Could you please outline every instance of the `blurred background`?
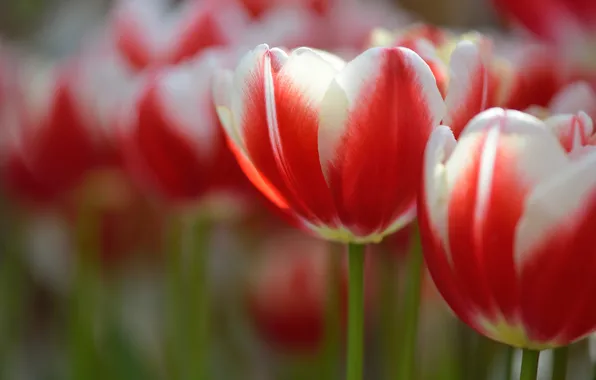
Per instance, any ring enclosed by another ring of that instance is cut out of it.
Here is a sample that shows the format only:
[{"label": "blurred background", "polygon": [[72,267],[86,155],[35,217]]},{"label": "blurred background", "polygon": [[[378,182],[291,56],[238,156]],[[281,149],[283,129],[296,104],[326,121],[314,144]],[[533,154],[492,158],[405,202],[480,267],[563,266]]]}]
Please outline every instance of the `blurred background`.
[{"label": "blurred background", "polygon": [[[215,67],[230,67],[241,53],[261,42],[292,48],[303,44],[330,50],[349,58],[366,48],[374,28],[404,28],[420,21],[459,31],[477,29],[504,39],[502,25],[488,0],[402,0],[391,4],[382,0],[342,1],[311,0],[173,1],[160,8],[155,1],[61,0],[3,0],[0,4],[0,70],[2,190],[0,216],[0,378],[9,380],[174,379],[276,379],[342,379],[347,278],[343,247],[309,237],[289,225],[285,216],[251,187],[222,141],[217,123],[207,105],[198,111],[175,107],[171,115],[199,119],[197,133],[173,134],[140,90],[162,82],[146,72],[165,70],[164,79],[186,58],[198,58],[198,77]],[[430,280],[424,279],[417,362],[418,379],[503,379],[511,350],[480,337],[452,317]],[[408,227],[386,241],[367,250],[366,315],[366,379],[394,379],[400,346],[405,263],[413,231]],[[572,346],[573,379],[591,379],[591,366],[587,341]],[[142,120],[122,134],[114,103],[124,104]],[[204,77],[188,81],[189,91],[207,92]],[[176,38],[189,40],[178,55]],[[37,84],[38,76],[52,83],[49,88]],[[201,60],[207,54],[215,60],[211,67]]]}]

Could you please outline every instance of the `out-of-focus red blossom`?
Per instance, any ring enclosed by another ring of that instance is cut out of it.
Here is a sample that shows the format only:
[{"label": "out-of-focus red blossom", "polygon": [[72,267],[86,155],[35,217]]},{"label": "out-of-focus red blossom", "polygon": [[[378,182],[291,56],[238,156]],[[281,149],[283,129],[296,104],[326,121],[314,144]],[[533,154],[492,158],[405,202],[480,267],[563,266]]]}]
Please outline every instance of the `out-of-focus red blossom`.
[{"label": "out-of-focus red blossom", "polygon": [[[217,75],[213,88],[218,114],[246,174],[272,201],[295,217],[297,225],[320,237],[343,242],[376,242],[407,224],[415,214],[415,202],[423,148],[430,132],[443,116],[444,104],[431,71],[418,55],[404,48],[378,48],[368,50],[347,64],[331,54],[306,48],[296,49],[289,55],[280,49],[261,45],[245,55],[234,72],[222,71]],[[397,112],[394,104],[401,104]]]},{"label": "out-of-focus red blossom", "polygon": [[143,188],[172,202],[180,203],[195,201],[212,190],[245,191],[249,184],[229,149],[211,100],[210,73],[224,62],[215,55],[207,54],[198,59],[174,66],[150,70],[141,77],[122,109],[116,117],[120,136],[120,145],[127,170]]},{"label": "out-of-focus red blossom", "polygon": [[544,121],[518,111],[495,108],[483,112],[471,120],[457,142],[448,127],[441,126],[433,132],[425,154],[423,194],[419,199],[419,216],[426,263],[438,289],[453,311],[466,323],[483,335],[512,346],[536,349],[564,346],[589,334],[596,328],[596,312],[592,300],[596,285],[593,274],[596,269],[596,255],[593,232],[596,226],[596,149],[587,145],[593,130],[592,121],[584,114],[556,116]]},{"label": "out-of-focus red blossom", "polygon": [[19,66],[12,71],[13,79],[5,90],[6,99],[0,112],[2,119],[2,140],[1,173],[9,193],[22,200],[39,204],[64,200],[78,186],[82,183],[89,172],[99,167],[117,165],[119,161],[112,134],[104,117],[120,97],[113,91],[101,98],[100,93],[105,93],[105,83],[92,80],[100,76],[104,82],[109,78],[123,78],[123,74],[105,60],[90,59],[82,55],[75,59],[50,66],[27,58],[17,61]]},{"label": "out-of-focus red blossom", "polygon": [[161,233],[164,220],[160,209],[150,202],[143,192],[132,184],[121,171],[114,170],[94,173],[69,201],[60,208],[61,213],[71,225],[71,229],[75,231],[79,220],[82,204],[90,203],[86,206],[94,219],[96,217],[99,261],[106,268],[111,268],[125,262],[136,254],[142,253],[144,262],[151,258],[150,254],[155,254],[154,259],[161,251],[163,234]]},{"label": "out-of-focus red blossom", "polygon": [[[505,14],[524,26],[529,30],[538,36],[554,42],[564,42],[565,37],[572,37],[580,33],[592,34],[596,33],[596,3],[591,0],[492,0],[496,7]],[[574,42],[569,40],[566,42]]]},{"label": "out-of-focus red blossom", "polygon": [[548,107],[548,111],[552,114],[575,114],[581,111],[585,112],[592,120],[596,119],[596,92],[590,84],[582,81],[573,83],[565,87],[554,96]]},{"label": "out-of-focus red blossom", "polygon": [[78,71],[72,64],[50,69],[37,68],[37,72],[19,72],[21,82],[14,92],[9,95],[13,98],[5,106],[10,108],[7,124],[2,126],[6,138],[4,174],[7,186],[17,195],[28,195],[40,200],[54,199],[66,193],[79,184],[87,171],[97,163],[97,152],[90,120],[83,114],[76,87]]},{"label": "out-of-focus red blossom", "polygon": [[160,66],[179,63],[195,56],[207,48],[228,45],[240,37],[248,21],[248,16],[243,8],[232,0],[185,1],[174,8],[167,0],[121,0],[114,10],[110,34],[117,50],[127,61],[132,69],[139,70],[154,66]]},{"label": "out-of-focus red blossom", "polygon": [[258,19],[270,11],[282,8],[287,8],[294,9],[298,8],[307,10],[315,15],[323,16],[329,13],[334,6],[335,0],[239,0],[242,5],[246,8],[251,16]]},{"label": "out-of-focus red blossom", "polygon": [[591,0],[492,0],[499,11],[528,30],[551,47],[553,56],[559,56],[570,70],[580,72],[585,80],[587,75],[594,81],[596,70],[594,58],[596,50],[596,3]]},{"label": "out-of-focus red blossom", "polygon": [[[339,323],[345,330],[347,311],[347,296],[348,278],[346,260],[342,261],[336,284],[330,278],[332,261],[328,251],[330,247],[322,241],[294,233],[284,233],[274,238],[269,238],[251,273],[247,290],[246,299],[249,315],[257,332],[270,345],[285,352],[315,352],[324,340],[326,314],[329,303],[328,298],[332,284],[336,285],[339,298]],[[375,293],[372,281],[367,281],[365,286],[366,298],[366,310],[370,312]],[[367,258],[365,269],[369,279],[373,267]]]}]

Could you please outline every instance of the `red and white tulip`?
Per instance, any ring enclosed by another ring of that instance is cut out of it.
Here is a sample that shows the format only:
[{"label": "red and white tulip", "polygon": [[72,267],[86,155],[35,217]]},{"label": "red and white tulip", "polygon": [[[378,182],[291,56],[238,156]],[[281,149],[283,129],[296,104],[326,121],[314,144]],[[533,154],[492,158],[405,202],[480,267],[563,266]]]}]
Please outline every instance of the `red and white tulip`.
[{"label": "red and white tulip", "polygon": [[150,70],[140,77],[116,117],[120,139],[120,146],[128,172],[147,191],[172,202],[194,202],[211,190],[224,187],[232,189],[239,184],[245,185],[245,179],[228,147],[213,106],[211,95],[211,72],[224,63],[222,58],[214,52],[180,65]]},{"label": "red and white tulip", "polygon": [[247,15],[242,7],[230,0],[215,1],[186,1],[174,8],[167,0],[122,0],[113,13],[110,35],[116,49],[127,61],[132,69],[139,70],[152,66],[160,66],[179,63],[195,56],[207,48],[211,47],[229,45],[237,40],[248,21]]},{"label": "red and white tulip", "polygon": [[584,114],[567,118],[555,128],[532,116],[518,111],[493,108],[474,117],[456,140],[448,127],[442,126],[433,132],[425,153],[423,194],[420,198],[419,216],[426,263],[437,288],[457,316],[480,333],[495,340],[517,347],[540,349],[567,345],[587,335],[596,328],[596,310],[592,305],[592,296],[596,288],[593,274],[596,270],[596,245],[592,233],[596,227],[596,151],[588,150],[580,154],[568,154],[564,146],[573,134],[574,146],[586,142],[584,136],[591,131],[591,123]]},{"label": "red and white tulip", "polygon": [[260,45],[245,55],[234,72],[229,71],[219,72],[214,85],[214,98],[219,116],[232,146],[245,172],[257,187],[279,206],[292,214],[299,225],[321,237],[342,242],[378,242],[385,236],[401,228],[414,218],[424,147],[431,132],[443,117],[444,104],[430,68],[417,54],[407,48],[372,48],[347,63],[328,53],[305,48],[296,49],[288,55],[283,50]]}]

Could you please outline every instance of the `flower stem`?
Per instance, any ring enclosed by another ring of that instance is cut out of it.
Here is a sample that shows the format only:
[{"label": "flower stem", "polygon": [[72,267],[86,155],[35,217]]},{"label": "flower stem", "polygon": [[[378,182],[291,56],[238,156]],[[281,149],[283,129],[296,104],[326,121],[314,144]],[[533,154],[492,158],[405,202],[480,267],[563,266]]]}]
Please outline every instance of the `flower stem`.
[{"label": "flower stem", "polygon": [[511,346],[505,345],[504,344],[505,350],[505,357],[504,376],[504,380],[512,380],[513,374],[513,367],[515,351],[515,348]]},{"label": "flower stem", "polygon": [[[337,321],[340,319],[340,294],[341,272],[341,255],[343,252],[341,245],[333,244],[329,244],[329,251],[330,249],[328,260],[327,297],[325,327],[325,339],[321,354],[321,372],[325,374],[325,379],[333,379],[337,377],[339,368],[338,367],[340,332]],[[315,378],[320,375],[314,374]]]},{"label": "flower stem", "polygon": [[552,380],[565,380],[566,378],[567,368],[568,348],[567,346],[561,347],[554,350],[553,354],[552,371]]},{"label": "flower stem", "polygon": [[388,380],[392,380],[397,378],[397,368],[394,363],[395,358],[398,357],[400,343],[399,314],[399,292],[397,280],[398,268],[398,263],[392,252],[380,252],[382,261],[380,277],[381,296],[380,329],[380,333],[382,338],[384,354],[382,358],[383,368],[383,379]]},{"label": "flower stem", "polygon": [[538,366],[540,351],[531,350],[527,349],[523,349],[522,363],[521,368],[520,380],[536,380],[538,372]]},{"label": "flower stem", "polygon": [[349,244],[348,248],[349,252],[349,272],[348,339],[347,355],[346,359],[347,363],[347,380],[359,380],[363,379],[363,347],[364,305],[364,245]]},{"label": "flower stem", "polygon": [[70,351],[71,375],[73,379],[90,379],[97,378],[98,356],[94,334],[94,318],[98,312],[96,303],[97,279],[98,252],[100,243],[98,235],[99,223],[97,212],[94,208],[90,200],[84,197],[79,205],[78,215],[75,235],[77,253],[73,287],[70,297],[69,334],[71,353]]},{"label": "flower stem", "polygon": [[208,272],[210,235],[208,222],[199,218],[192,221],[187,231],[188,243],[186,257],[188,268],[188,288],[189,292],[187,301],[189,307],[188,314],[190,318],[187,332],[189,336],[189,351],[188,363],[191,367],[191,379],[210,379],[208,366],[209,340],[209,289]]},{"label": "flower stem", "polygon": [[411,251],[408,260],[408,281],[404,301],[403,342],[401,353],[399,359],[399,375],[397,379],[415,379],[415,360],[417,341],[417,335],[419,314],[423,259],[418,229],[416,228]]}]

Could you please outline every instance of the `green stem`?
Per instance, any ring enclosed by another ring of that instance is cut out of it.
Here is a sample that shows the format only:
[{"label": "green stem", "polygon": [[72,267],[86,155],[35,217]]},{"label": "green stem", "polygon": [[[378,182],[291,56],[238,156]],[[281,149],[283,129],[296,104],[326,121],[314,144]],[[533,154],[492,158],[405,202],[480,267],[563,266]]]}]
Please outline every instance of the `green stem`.
[{"label": "green stem", "polygon": [[566,380],[567,368],[568,348],[566,345],[565,347],[561,347],[554,350],[553,354],[552,371],[552,380]]},{"label": "green stem", "polygon": [[166,353],[168,378],[177,379],[183,378],[182,374],[182,370],[185,360],[183,356],[186,350],[183,344],[185,335],[184,329],[185,325],[185,319],[183,306],[185,302],[184,285],[182,270],[182,241],[183,231],[182,224],[179,217],[174,216],[169,216],[168,224],[166,254],[168,294],[167,300],[169,304],[167,308],[167,333]]},{"label": "green stem", "polygon": [[[329,379],[333,379],[337,377],[338,373],[339,342],[341,338],[339,326],[337,322],[340,318],[340,294],[341,272],[341,252],[342,245],[330,244],[330,250],[328,260],[327,296],[326,309],[325,332],[325,339],[321,354],[321,359],[322,373],[325,373],[324,378]],[[321,375],[314,374],[314,379]]]},{"label": "green stem", "polygon": [[210,227],[206,220],[199,218],[188,219],[188,216],[174,216],[169,224],[172,230],[168,239],[169,243],[168,261],[169,265],[169,283],[170,299],[172,303],[169,324],[170,331],[168,353],[170,378],[195,379],[209,379],[208,361],[209,347],[208,343],[209,335],[209,295],[208,282],[209,238]]},{"label": "green stem", "polygon": [[520,380],[536,380],[538,372],[538,367],[540,351],[531,350],[527,349],[523,349],[522,363],[521,368]]},{"label": "green stem", "polygon": [[515,354],[515,348],[511,346],[505,345],[504,344],[505,350],[504,380],[512,380],[513,374],[513,366]]},{"label": "green stem", "polygon": [[199,219],[192,222],[189,231],[188,261],[189,277],[189,288],[190,292],[188,300],[189,310],[188,316],[190,317],[188,329],[190,340],[190,347],[188,360],[188,364],[192,366],[192,372],[191,379],[209,379],[209,362],[208,358],[209,350],[209,318],[210,312],[208,272],[209,254],[209,233],[210,229],[207,221]]},{"label": "green stem", "polygon": [[363,331],[364,323],[364,245],[359,245],[350,243],[348,247],[349,255],[349,281],[348,328],[348,343],[346,360],[347,370],[347,380],[359,380],[363,379],[363,341],[364,335]]},{"label": "green stem", "polygon": [[397,261],[392,252],[380,252],[382,263],[380,276],[381,298],[382,298],[380,314],[380,331],[384,354],[382,355],[383,371],[384,369],[383,378],[387,380],[392,380],[396,379],[398,375],[396,372],[397,368],[394,363],[395,358],[399,355],[400,338],[399,319],[399,308],[397,274],[398,274]]},{"label": "green stem", "polygon": [[399,359],[399,375],[397,379],[415,379],[415,361],[417,341],[417,335],[419,314],[423,259],[418,229],[416,228],[416,233],[413,239],[413,243],[412,250],[408,259],[408,281],[405,295],[404,306],[403,337],[401,353]]},{"label": "green stem", "polygon": [[77,250],[75,275],[70,304],[70,337],[71,353],[70,362],[72,366],[72,379],[94,379],[100,377],[99,369],[98,356],[94,334],[94,318],[98,312],[96,302],[96,286],[99,242],[98,237],[98,219],[90,200],[84,199],[81,203],[77,222],[76,239],[76,246]]}]

